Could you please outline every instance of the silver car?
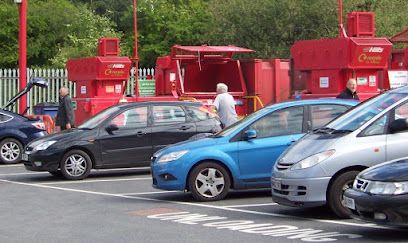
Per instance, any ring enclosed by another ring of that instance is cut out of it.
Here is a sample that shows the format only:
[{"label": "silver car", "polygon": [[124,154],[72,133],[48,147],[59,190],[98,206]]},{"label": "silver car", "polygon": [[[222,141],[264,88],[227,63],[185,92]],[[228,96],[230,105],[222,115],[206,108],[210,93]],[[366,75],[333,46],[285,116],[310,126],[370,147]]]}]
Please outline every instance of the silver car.
[{"label": "silver car", "polygon": [[305,136],[293,145],[279,157],[272,171],[271,183],[272,187],[272,198],[277,203],[290,206],[305,207],[321,206],[327,204],[338,217],[345,218],[349,217],[349,210],[343,206],[343,192],[352,185],[354,179],[359,172],[366,168],[386,161],[408,156],[408,128],[407,124],[408,112],[408,87],[404,87],[392,90],[371,99],[359,105],[353,109],[345,113],[322,128],[313,131]]}]

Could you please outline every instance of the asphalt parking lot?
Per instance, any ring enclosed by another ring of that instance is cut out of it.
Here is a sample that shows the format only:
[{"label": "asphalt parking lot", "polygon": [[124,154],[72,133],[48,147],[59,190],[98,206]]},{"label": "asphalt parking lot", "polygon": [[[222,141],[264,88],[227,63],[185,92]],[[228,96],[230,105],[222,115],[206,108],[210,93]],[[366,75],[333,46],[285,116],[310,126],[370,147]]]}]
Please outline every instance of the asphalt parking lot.
[{"label": "asphalt parking lot", "polygon": [[383,227],[354,220],[338,220],[325,208],[302,210],[277,205],[271,201],[269,190],[234,191],[223,201],[207,203],[193,202],[190,193],[154,190],[151,186],[151,178],[148,168],[140,169],[93,171],[88,179],[81,181],[68,181],[56,178],[45,172],[38,173],[26,171],[22,165],[0,165],[0,242],[179,242],[307,242],[354,242],[359,241],[363,242],[406,241],[408,233],[405,229]]}]

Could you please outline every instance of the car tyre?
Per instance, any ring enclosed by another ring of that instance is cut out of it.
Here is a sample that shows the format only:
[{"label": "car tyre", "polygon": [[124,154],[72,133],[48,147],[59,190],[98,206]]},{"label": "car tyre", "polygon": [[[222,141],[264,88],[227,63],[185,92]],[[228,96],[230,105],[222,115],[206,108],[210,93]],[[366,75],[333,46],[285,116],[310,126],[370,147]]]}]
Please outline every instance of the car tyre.
[{"label": "car tyre", "polygon": [[0,142],[0,161],[5,164],[13,164],[21,162],[21,158],[23,150],[23,145],[17,140],[13,138],[6,138]]},{"label": "car tyre", "polygon": [[59,170],[55,171],[48,171],[50,174],[56,177],[62,177],[63,176],[61,171]]},{"label": "car tyre", "polygon": [[80,180],[86,178],[89,174],[92,167],[92,162],[90,156],[85,152],[81,150],[71,150],[66,153],[60,163],[60,171],[64,178],[71,180]]},{"label": "car tyre", "polygon": [[212,162],[204,162],[195,167],[191,172],[188,181],[188,185],[193,197],[199,201],[215,201],[220,200],[226,197],[230,188],[231,182],[230,176],[227,170],[222,166],[216,163]]},{"label": "car tyre", "polygon": [[342,200],[343,202],[343,197],[344,191],[348,189],[348,188],[352,188],[353,182],[355,178],[360,171],[349,171],[342,174],[335,178],[330,187],[328,193],[328,204],[331,210],[340,218],[350,218],[350,214],[351,214],[350,210],[344,206],[343,205]]}]

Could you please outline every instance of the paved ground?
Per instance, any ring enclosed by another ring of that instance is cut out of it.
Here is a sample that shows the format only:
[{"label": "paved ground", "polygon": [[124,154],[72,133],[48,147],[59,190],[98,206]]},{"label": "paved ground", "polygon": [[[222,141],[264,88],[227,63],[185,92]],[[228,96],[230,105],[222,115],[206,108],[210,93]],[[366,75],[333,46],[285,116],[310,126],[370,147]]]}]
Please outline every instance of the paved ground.
[{"label": "paved ground", "polygon": [[22,165],[0,165],[0,242],[167,242],[302,242],[327,242],[331,241],[346,242],[366,241],[375,242],[394,241],[399,242],[406,241],[408,233],[405,229],[388,228],[365,223],[354,220],[338,220],[325,208],[306,210],[285,207],[272,203],[269,190],[236,191],[231,193],[226,200],[209,203],[198,203],[193,201],[189,193],[160,191],[151,188],[151,179],[148,169],[93,171],[90,177],[82,181],[67,181],[53,177],[45,172],[38,173],[26,171]]}]

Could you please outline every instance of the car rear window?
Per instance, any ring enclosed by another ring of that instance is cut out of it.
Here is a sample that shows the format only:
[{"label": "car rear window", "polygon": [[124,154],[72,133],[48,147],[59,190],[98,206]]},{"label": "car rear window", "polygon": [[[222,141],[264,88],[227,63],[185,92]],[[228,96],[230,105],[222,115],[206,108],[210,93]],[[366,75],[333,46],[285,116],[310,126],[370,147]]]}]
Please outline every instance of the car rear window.
[{"label": "car rear window", "polygon": [[12,119],[13,117],[10,116],[2,113],[0,113],[0,123],[3,123],[8,121]]}]

